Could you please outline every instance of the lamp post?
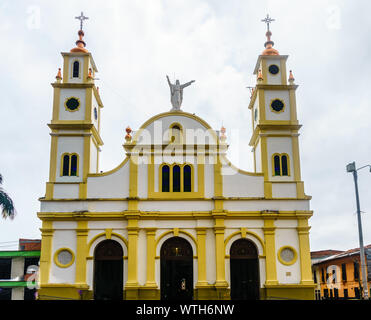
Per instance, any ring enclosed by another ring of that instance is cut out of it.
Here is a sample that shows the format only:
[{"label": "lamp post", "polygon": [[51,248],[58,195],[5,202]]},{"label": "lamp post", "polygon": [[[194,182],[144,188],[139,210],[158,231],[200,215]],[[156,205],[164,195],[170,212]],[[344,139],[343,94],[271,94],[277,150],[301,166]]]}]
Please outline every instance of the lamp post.
[{"label": "lamp post", "polygon": [[363,240],[362,226],[361,217],[360,205],[358,189],[358,184],[357,179],[358,181],[357,171],[366,167],[370,167],[370,173],[371,171],[371,165],[367,165],[360,168],[356,169],[356,165],[355,162],[351,162],[353,163],[349,163],[346,167],[347,172],[352,172],[353,174],[355,186],[356,202],[357,206],[357,210],[358,230],[359,234],[360,256],[361,266],[362,278],[362,282],[364,297],[366,299],[370,298],[369,297],[367,282],[366,266],[364,249]]}]

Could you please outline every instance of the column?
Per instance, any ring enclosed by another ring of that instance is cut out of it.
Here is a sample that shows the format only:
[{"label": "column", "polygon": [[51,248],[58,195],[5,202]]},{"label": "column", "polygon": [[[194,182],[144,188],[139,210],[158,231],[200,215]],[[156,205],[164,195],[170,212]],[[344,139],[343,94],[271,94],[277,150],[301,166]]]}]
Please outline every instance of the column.
[{"label": "column", "polygon": [[298,220],[298,225],[297,229],[299,242],[300,265],[301,277],[301,284],[313,284],[310,253],[309,236],[309,231],[310,227],[308,225],[308,217],[299,217]]},{"label": "column", "polygon": [[198,286],[207,286],[206,273],[206,228],[202,227],[198,227],[196,228],[197,236],[197,242],[198,264],[198,280],[196,284],[196,288]]},{"label": "column", "polygon": [[88,254],[87,250],[88,250],[87,246],[88,228],[88,221],[82,221],[77,221],[76,238],[76,261],[75,259],[76,267],[76,271],[75,284],[80,288],[88,288],[86,281],[86,277],[87,261],[86,259]]},{"label": "column", "polygon": [[275,218],[278,214],[270,213],[264,213],[262,214],[264,221],[264,227],[263,227],[265,243],[266,263],[266,285],[271,285],[278,284],[277,278],[276,263],[276,259],[275,236],[275,230],[276,228],[274,224]]},{"label": "column", "polygon": [[41,236],[42,239],[41,244],[40,266],[39,275],[39,281],[41,288],[44,284],[48,284],[49,280],[50,268],[52,252],[53,227],[53,221],[42,221]]},{"label": "column", "polygon": [[156,246],[156,242],[155,237],[157,228],[146,228],[147,244],[147,277],[145,285],[147,287],[153,287],[157,288],[157,284],[155,278],[155,268]]}]

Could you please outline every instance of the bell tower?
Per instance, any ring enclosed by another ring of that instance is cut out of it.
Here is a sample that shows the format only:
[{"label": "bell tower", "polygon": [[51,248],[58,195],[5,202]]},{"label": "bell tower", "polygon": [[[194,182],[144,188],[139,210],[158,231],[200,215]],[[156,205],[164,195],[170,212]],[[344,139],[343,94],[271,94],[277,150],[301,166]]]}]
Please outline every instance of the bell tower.
[{"label": "bell tower", "polygon": [[46,199],[71,198],[86,198],[86,181],[88,173],[99,173],[99,152],[103,142],[100,136],[100,118],[103,105],[99,93],[99,88],[95,86],[94,80],[97,69],[91,53],[85,48],[86,44],[83,39],[84,35],[82,23],[87,19],[81,12],[81,16],[76,17],[81,22],[78,34],[79,38],[76,42],[76,47],[67,52],[62,52],[63,62],[63,69],[59,68],[55,82],[51,84],[54,90],[52,120],[48,125],[51,130],[51,146],[49,180],[46,189]]},{"label": "bell tower", "polygon": [[255,172],[264,172],[264,192],[266,198],[294,198],[307,199],[304,193],[304,187],[301,178],[298,136],[301,125],[298,123],[296,107],[296,97],[295,92],[298,86],[294,82],[293,74],[290,69],[288,80],[286,64],[288,56],[282,55],[273,47],[274,43],[271,39],[272,33],[269,28],[269,24],[274,20],[268,16],[261,21],[267,23],[265,49],[258,58],[254,71],[257,78],[256,86],[251,91],[251,97],[249,108],[251,110],[253,131],[250,143],[253,149]]}]

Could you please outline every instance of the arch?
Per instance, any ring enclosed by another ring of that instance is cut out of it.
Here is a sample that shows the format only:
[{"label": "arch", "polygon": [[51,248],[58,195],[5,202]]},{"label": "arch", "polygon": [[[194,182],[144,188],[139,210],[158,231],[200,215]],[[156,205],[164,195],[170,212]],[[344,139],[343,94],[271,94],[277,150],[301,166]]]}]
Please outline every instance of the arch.
[{"label": "arch", "polygon": [[78,60],[76,60],[73,62],[72,69],[72,77],[75,78],[79,78],[80,76],[80,64]]},{"label": "arch", "polygon": [[62,155],[61,175],[62,176],[69,176],[70,170],[70,157],[68,153],[66,153]]},{"label": "arch", "polygon": [[260,283],[259,275],[260,275],[259,267],[258,250],[256,244],[251,240],[245,238],[241,238],[234,241],[233,242],[230,248],[230,284],[231,300],[255,300],[259,299]]},{"label": "arch", "polygon": [[[234,241],[238,239],[245,239],[249,240],[253,242],[257,248],[259,257],[264,257],[265,255],[265,246],[264,242],[260,236],[253,232],[248,230],[246,230],[243,232],[240,230],[231,234],[226,238],[224,242],[225,248],[225,252],[226,256],[228,251],[229,252],[230,248]],[[246,233],[246,236],[243,236],[243,233]],[[250,237],[247,236],[249,235]]]},{"label": "arch", "polygon": [[186,231],[182,230],[170,230],[161,234],[156,240],[156,256],[160,256],[160,252],[159,252],[162,245],[166,240],[174,236],[177,236],[182,237],[186,240],[189,241],[195,254],[196,257],[198,253],[197,250],[197,241],[195,237],[193,235]]},{"label": "arch", "polygon": [[274,155],[273,156],[273,171],[275,176],[280,176],[281,174],[281,166],[280,155],[276,154]]},{"label": "arch", "polygon": [[192,192],[193,186],[193,182],[192,184],[193,179],[192,178],[192,168],[189,164],[185,164],[183,167],[183,192]]},{"label": "arch", "polygon": [[160,170],[161,168],[161,188],[162,192],[170,192],[170,169],[169,165],[166,164],[162,164]]},{"label": "arch", "polygon": [[[105,232],[102,232],[93,237],[88,243],[87,248],[88,248],[87,251],[89,254],[89,256],[93,256],[93,253],[97,245],[101,242],[107,239],[106,234]],[[120,242],[121,241],[122,241],[124,245],[122,246],[124,251],[124,256],[127,255],[127,251],[128,245],[127,241],[122,235],[112,232],[111,235],[111,239],[117,238],[116,241],[122,245]],[[97,242],[95,246],[92,245],[100,238],[104,238]]]},{"label": "arch", "polygon": [[122,300],[123,296],[123,246],[118,242],[111,239],[107,239],[101,242],[94,248],[94,277],[93,284],[94,300]]},{"label": "arch", "polygon": [[169,128],[169,141],[172,143],[179,144],[183,144],[183,128],[181,124],[177,122],[173,123],[172,123]]},{"label": "arch", "polygon": [[161,299],[166,300],[193,300],[194,282],[193,259],[193,249],[191,243],[182,237],[174,236],[165,241],[161,247],[160,258],[160,275],[161,283],[160,287],[161,295]]},{"label": "arch", "polygon": [[70,175],[73,176],[78,176],[78,163],[79,163],[78,159],[78,155],[76,153],[72,153],[70,157]]}]

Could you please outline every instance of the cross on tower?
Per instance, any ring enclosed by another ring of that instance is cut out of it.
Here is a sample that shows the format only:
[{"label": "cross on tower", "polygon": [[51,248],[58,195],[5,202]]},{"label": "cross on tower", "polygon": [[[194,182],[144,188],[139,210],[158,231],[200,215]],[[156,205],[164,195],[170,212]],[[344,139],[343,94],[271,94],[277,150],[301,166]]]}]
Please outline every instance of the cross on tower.
[{"label": "cross on tower", "polygon": [[89,19],[89,18],[83,15],[83,12],[81,12],[81,15],[74,18],[80,20],[80,30],[82,30],[83,26],[83,21]]},{"label": "cross on tower", "polygon": [[274,18],[273,20],[270,16],[269,18],[269,14],[267,14],[267,16],[263,19],[261,21],[266,23],[267,25],[267,31],[271,31],[269,29],[269,24],[274,21],[276,20]]}]

